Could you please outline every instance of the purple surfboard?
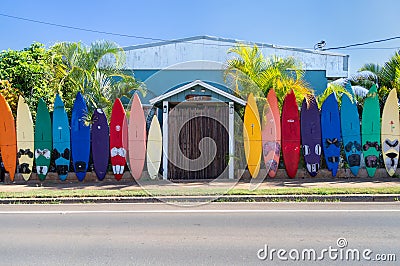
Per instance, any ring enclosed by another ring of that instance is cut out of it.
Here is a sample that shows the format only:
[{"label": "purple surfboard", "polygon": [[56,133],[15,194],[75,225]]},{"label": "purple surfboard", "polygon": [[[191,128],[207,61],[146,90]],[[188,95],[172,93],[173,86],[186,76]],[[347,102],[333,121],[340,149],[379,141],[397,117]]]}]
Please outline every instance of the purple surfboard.
[{"label": "purple surfboard", "polygon": [[103,180],[107,172],[108,165],[109,161],[109,128],[108,124],[107,119],[102,109],[96,109],[92,117],[93,121],[91,132],[92,151],[92,155],[94,166],[95,172],[99,180]]},{"label": "purple surfboard", "polygon": [[321,153],[321,133],[320,112],[316,101],[314,97],[312,97],[307,105],[306,99],[303,100],[301,108],[301,132],[302,150],[307,170],[311,176],[316,176],[319,169],[320,169]]}]

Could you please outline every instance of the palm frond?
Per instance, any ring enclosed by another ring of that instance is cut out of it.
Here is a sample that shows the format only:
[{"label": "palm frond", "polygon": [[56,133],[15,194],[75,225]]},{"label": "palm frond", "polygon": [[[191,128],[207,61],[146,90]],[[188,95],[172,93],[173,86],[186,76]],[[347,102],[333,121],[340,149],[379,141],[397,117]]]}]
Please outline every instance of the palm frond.
[{"label": "palm frond", "polygon": [[340,106],[341,101],[341,98],[342,94],[346,94],[353,102],[353,96],[346,88],[336,84],[330,83],[329,83],[327,87],[321,95],[317,96],[317,101],[319,105],[319,107],[321,107],[323,103],[329,95],[333,93],[335,94],[338,100]]},{"label": "palm frond", "polygon": [[276,56],[264,57],[256,44],[252,47],[242,44],[238,44],[227,51],[229,55],[235,56],[227,61],[227,66],[224,73],[224,78],[225,82],[229,81],[230,86],[237,92],[240,87],[240,92],[245,98],[251,92],[256,95],[261,94],[264,98],[270,88],[274,88],[281,103],[286,95],[293,89],[299,102],[313,94],[313,91],[309,89],[309,86],[303,79],[305,73],[300,63],[292,57],[282,58]]},{"label": "palm frond", "polygon": [[400,55],[399,51],[396,51],[395,53],[384,65],[381,72],[382,73],[383,85],[392,88],[395,86],[394,82],[396,79],[396,69],[400,68]]},{"label": "palm frond", "polygon": [[340,78],[336,80],[335,80],[329,83],[331,84],[340,86],[345,87],[348,81],[347,78]]},{"label": "palm frond", "polygon": [[367,94],[369,90],[361,86],[354,85],[353,87],[352,85],[352,89],[355,96],[356,94],[356,96],[364,98]]},{"label": "palm frond", "polygon": [[371,72],[377,75],[378,76],[382,69],[382,66],[378,64],[370,63],[366,63],[368,64],[364,64],[358,71],[358,72],[367,71]]},{"label": "palm frond", "polygon": [[88,53],[92,59],[95,66],[103,69],[106,68],[118,69],[118,70],[122,68],[125,62],[126,56],[122,48],[118,46],[115,42],[105,41],[97,41],[92,43],[89,49]]},{"label": "palm frond", "polygon": [[95,108],[99,107],[106,108],[112,104],[113,100],[120,95],[122,91],[132,91],[138,89],[144,94],[146,93],[146,87],[136,81],[134,77],[124,74],[121,69],[125,63],[126,56],[122,48],[113,42],[107,41],[96,41],[89,46],[85,46],[79,42],[77,43],[64,42],[55,44],[51,49],[59,56],[61,56],[63,64],[66,68],[58,70],[59,76],[59,86],[62,87],[66,84],[72,85],[77,90],[81,91],[88,103],[88,106],[91,111]]},{"label": "palm frond", "polygon": [[356,72],[356,73],[351,75],[348,79],[350,81],[355,83],[359,82],[363,80],[369,80],[374,81],[377,85],[378,81],[378,75],[375,73],[367,70],[363,70],[363,71]]}]

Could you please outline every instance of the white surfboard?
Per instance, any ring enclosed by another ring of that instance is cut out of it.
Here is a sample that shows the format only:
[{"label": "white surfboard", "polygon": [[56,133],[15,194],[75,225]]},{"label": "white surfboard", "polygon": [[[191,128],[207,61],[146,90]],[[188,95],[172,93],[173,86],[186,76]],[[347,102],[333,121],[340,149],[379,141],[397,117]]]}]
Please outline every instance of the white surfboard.
[{"label": "white surfboard", "polygon": [[154,115],[149,129],[147,145],[147,151],[146,155],[147,167],[148,172],[151,179],[156,179],[158,175],[159,169],[161,164],[162,148],[162,134],[159,122],[157,116]]},{"label": "white surfboard", "polygon": [[392,89],[388,96],[382,112],[381,133],[382,153],[386,169],[389,175],[392,176],[395,174],[397,167],[399,157],[400,137],[399,113],[398,110],[398,100],[397,96],[396,89]]},{"label": "white surfboard", "polygon": [[19,99],[17,109],[16,127],[17,137],[17,156],[19,164],[18,172],[21,173],[25,181],[29,180],[31,174],[34,157],[34,135],[33,122],[30,110],[28,105],[22,96],[19,96]]}]

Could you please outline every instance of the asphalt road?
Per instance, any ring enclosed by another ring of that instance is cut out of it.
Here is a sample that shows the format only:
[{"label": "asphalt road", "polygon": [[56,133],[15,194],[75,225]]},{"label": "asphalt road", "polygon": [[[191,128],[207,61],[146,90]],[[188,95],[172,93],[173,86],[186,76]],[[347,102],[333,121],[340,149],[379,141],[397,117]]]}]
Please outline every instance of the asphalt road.
[{"label": "asphalt road", "polygon": [[[257,265],[316,265],[311,249],[315,251],[315,258],[323,265],[340,265],[345,262],[349,265],[377,265],[376,255],[387,260],[400,260],[400,203],[359,204],[354,203],[219,203],[189,208],[178,207],[164,204],[113,204],[57,205],[0,205],[0,265],[7,265]],[[398,265],[398,262],[379,262],[379,265]],[[262,260],[257,257],[265,257],[266,244],[268,248],[268,257]],[[354,261],[357,257],[357,251],[360,256],[360,261]]]}]

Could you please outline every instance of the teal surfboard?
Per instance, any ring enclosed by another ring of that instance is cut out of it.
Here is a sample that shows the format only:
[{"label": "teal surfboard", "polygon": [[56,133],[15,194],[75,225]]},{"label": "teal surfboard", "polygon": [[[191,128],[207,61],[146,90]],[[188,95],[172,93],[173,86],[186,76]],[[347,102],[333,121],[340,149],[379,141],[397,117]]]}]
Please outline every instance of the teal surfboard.
[{"label": "teal surfboard", "polygon": [[342,96],[340,113],[343,144],[347,162],[350,169],[353,175],[357,176],[360,167],[361,159],[361,142],[360,121],[358,111],[356,104],[351,101],[349,97],[344,93]]},{"label": "teal surfboard", "polygon": [[64,104],[60,96],[57,93],[54,104],[53,121],[53,152],[55,161],[56,169],[60,179],[64,181],[66,180],[70,163],[70,129],[68,117],[64,107]]},{"label": "teal surfboard", "polygon": [[381,128],[380,117],[380,109],[377,91],[377,88],[374,84],[370,89],[364,101],[364,106],[362,116],[362,125],[361,129],[362,141],[362,145],[363,154],[367,172],[370,177],[374,176],[378,166],[378,162],[380,150],[380,141],[381,137],[380,132]]},{"label": "teal surfboard", "polygon": [[43,99],[40,99],[38,104],[37,111],[35,127],[34,139],[35,155],[36,168],[38,176],[41,181],[45,180],[48,170],[50,164],[52,145],[52,141],[51,120],[49,112],[47,108],[46,104]]}]

